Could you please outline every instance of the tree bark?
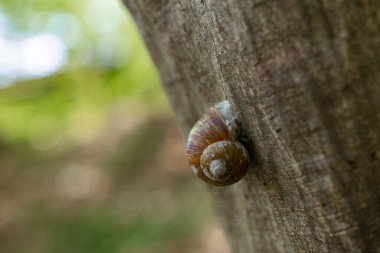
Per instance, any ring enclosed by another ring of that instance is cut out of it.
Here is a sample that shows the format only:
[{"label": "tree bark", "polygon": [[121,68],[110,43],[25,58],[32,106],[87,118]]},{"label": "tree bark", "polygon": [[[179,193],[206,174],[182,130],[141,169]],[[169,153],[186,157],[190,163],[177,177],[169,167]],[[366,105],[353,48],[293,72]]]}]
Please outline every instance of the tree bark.
[{"label": "tree bark", "polygon": [[237,184],[226,187],[208,186],[215,206],[230,241],[233,252],[380,252],[380,32],[380,2],[376,0],[307,1],[287,0],[276,1],[262,0],[229,0],[225,1],[209,0],[123,0],[135,19],[161,75],[167,93],[183,131],[187,133],[196,121],[210,106],[226,98],[232,103],[243,131],[250,139],[248,149],[253,161],[247,175]]}]

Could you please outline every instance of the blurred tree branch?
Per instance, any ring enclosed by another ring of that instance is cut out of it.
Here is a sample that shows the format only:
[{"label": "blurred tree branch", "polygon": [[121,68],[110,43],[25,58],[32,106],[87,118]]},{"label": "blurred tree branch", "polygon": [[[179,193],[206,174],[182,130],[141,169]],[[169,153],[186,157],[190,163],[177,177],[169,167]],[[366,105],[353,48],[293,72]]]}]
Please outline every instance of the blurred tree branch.
[{"label": "blurred tree branch", "polygon": [[246,0],[212,1],[170,1],[124,0],[136,21],[159,70],[165,87],[182,129],[186,132],[209,106],[227,97],[233,104],[239,115],[239,121],[252,142],[248,148],[255,161],[244,180],[230,187],[209,187],[216,208],[232,245],[233,252],[380,252],[380,246],[380,182],[380,114],[380,19],[378,13],[380,6],[379,1],[297,1],[293,0],[275,1],[250,1]]}]

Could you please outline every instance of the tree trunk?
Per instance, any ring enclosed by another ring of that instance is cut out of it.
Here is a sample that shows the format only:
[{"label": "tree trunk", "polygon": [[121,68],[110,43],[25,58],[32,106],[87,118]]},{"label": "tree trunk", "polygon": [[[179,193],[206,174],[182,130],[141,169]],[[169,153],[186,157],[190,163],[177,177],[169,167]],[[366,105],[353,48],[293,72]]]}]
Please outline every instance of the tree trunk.
[{"label": "tree trunk", "polygon": [[248,173],[239,183],[226,187],[209,186],[209,190],[232,247],[232,252],[335,252],[380,252],[380,43],[380,2],[376,0],[308,1],[286,0],[276,1],[250,0],[176,0],[124,0],[135,19],[158,68],[170,100],[183,131],[187,133],[195,122],[210,106],[226,98],[231,102],[238,115],[238,120],[244,132],[251,140],[247,148],[253,160]]}]

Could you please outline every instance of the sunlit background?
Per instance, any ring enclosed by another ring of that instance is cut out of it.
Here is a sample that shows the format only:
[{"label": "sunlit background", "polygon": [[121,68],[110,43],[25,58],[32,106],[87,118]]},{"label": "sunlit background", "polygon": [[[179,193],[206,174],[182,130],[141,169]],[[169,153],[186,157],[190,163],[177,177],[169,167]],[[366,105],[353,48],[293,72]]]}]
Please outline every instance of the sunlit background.
[{"label": "sunlit background", "polygon": [[56,253],[193,252],[228,252],[224,236],[213,215],[204,185],[193,176],[184,159],[184,139],[174,121],[171,111],[161,87],[158,75],[130,15],[119,0],[89,0],[85,1],[67,0],[6,0],[0,2],[0,253]]}]

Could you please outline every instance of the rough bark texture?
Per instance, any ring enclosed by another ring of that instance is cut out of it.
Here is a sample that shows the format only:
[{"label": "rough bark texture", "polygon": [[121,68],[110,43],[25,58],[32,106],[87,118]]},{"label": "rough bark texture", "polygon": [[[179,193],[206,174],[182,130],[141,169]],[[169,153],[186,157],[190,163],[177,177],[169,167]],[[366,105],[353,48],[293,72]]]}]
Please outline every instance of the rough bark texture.
[{"label": "rough bark texture", "polygon": [[376,0],[307,1],[295,0],[230,0],[226,1],[210,0],[124,0],[136,21],[159,70],[166,90],[181,126],[186,134],[199,117],[212,105],[228,97],[237,113],[242,129],[251,139],[248,149],[254,160],[249,172],[241,182],[229,187],[209,187],[216,209],[229,238],[233,252],[380,252],[380,24],[380,3]]}]

